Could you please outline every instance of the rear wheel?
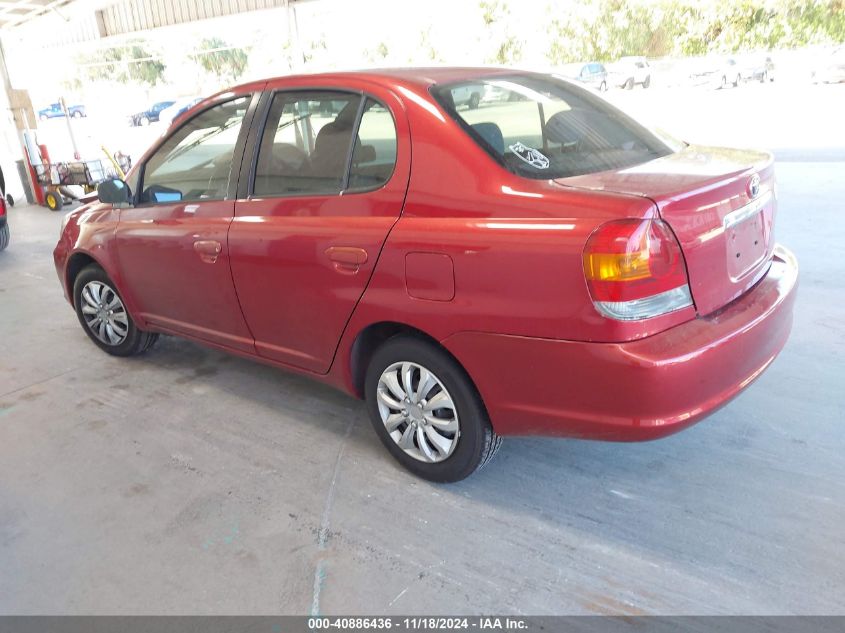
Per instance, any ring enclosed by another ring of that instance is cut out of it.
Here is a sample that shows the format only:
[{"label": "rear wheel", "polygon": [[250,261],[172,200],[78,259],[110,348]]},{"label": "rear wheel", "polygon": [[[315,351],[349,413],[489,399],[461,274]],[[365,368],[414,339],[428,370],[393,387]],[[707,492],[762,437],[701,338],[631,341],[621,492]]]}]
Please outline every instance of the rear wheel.
[{"label": "rear wheel", "polygon": [[365,384],[367,406],[374,429],[389,452],[407,469],[418,476],[436,482],[454,482],[465,478],[488,463],[498,450],[501,440],[493,430],[480,397],[466,372],[448,353],[431,343],[416,337],[401,335],[390,339],[376,351],[368,368]]},{"label": "rear wheel", "polygon": [[53,211],[58,211],[62,209],[64,202],[62,196],[59,192],[51,190],[45,193],[45,203],[48,208]]},{"label": "rear wheel", "polygon": [[469,105],[469,109],[477,109],[479,106],[481,98],[478,93],[474,93],[470,96]]},{"label": "rear wheel", "polygon": [[96,345],[109,354],[117,356],[129,356],[142,353],[151,347],[158,338],[158,334],[141,331],[134,323],[113,283],[102,268],[93,264],[83,269],[74,281],[74,305],[79,321],[86,333]]},{"label": "rear wheel", "polygon": [[625,81],[624,85],[624,89],[628,90],[632,90],[634,85],[634,80],[633,78],[629,78]]},{"label": "rear wheel", "polygon": [[150,123],[150,119],[146,116],[141,116],[138,122],[138,125],[143,126],[148,126]]},{"label": "rear wheel", "polygon": [[10,239],[10,230],[7,222],[0,230],[0,252],[6,249],[9,243]]},{"label": "rear wheel", "polygon": [[604,92],[607,91],[607,83],[604,81],[602,81],[600,85],[600,92]]}]

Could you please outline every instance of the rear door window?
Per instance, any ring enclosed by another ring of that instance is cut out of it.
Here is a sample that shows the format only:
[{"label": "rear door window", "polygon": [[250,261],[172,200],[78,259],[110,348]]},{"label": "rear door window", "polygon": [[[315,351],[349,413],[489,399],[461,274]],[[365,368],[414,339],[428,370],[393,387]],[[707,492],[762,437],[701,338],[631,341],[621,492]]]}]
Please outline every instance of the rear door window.
[{"label": "rear door window", "polygon": [[338,194],[344,185],[357,118],[362,97],[356,94],[330,91],[310,91],[306,92],[279,92],[274,95],[260,143],[253,190],[255,196]]},{"label": "rear door window", "polygon": [[386,107],[368,98],[365,104],[351,161],[348,187],[349,191],[361,191],[380,187],[386,184],[393,172],[396,163],[397,149],[397,141],[396,130],[392,115]]}]

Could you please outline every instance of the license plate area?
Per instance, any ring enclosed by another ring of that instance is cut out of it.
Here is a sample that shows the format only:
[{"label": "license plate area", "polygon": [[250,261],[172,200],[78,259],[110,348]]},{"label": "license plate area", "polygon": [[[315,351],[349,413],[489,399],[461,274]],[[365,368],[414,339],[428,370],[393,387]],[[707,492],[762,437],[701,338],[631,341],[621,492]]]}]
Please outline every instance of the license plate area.
[{"label": "license plate area", "polygon": [[757,211],[726,229],[727,259],[727,267],[729,275],[732,281],[736,282],[753,270],[765,259],[768,249],[767,231],[764,210],[761,206]]}]

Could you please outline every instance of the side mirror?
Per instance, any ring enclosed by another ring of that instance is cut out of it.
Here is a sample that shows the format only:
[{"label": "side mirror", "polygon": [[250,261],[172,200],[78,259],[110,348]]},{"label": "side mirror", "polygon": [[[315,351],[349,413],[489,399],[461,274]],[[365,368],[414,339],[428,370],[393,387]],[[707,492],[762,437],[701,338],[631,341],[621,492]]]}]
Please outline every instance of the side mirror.
[{"label": "side mirror", "polygon": [[128,205],[132,199],[128,185],[123,180],[117,179],[108,179],[99,184],[97,190],[98,197],[101,202],[108,203],[115,205]]}]

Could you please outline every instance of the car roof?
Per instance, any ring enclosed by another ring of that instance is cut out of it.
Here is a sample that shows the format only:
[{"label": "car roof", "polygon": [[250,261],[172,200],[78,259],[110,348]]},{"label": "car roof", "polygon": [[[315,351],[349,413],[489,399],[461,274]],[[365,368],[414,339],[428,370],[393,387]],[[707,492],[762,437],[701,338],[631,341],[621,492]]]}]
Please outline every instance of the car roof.
[{"label": "car roof", "polygon": [[367,80],[387,86],[394,85],[414,85],[420,87],[427,87],[434,84],[447,83],[512,74],[516,72],[529,72],[520,70],[497,67],[454,67],[439,66],[435,67],[386,68],[324,73],[310,73],[272,77],[259,82],[251,82],[234,88],[245,88],[269,81],[274,81],[282,79],[298,79],[310,78],[316,83],[322,83],[334,80],[350,79]]}]

